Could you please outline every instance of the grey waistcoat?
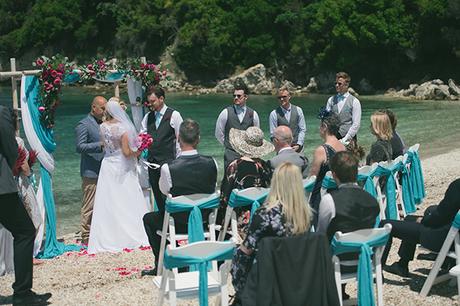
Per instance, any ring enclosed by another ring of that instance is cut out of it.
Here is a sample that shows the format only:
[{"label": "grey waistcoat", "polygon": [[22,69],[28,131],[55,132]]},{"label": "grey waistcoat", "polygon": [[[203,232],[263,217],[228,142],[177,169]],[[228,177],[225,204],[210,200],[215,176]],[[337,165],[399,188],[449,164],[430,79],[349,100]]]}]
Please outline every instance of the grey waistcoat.
[{"label": "grey waistcoat", "polygon": [[340,113],[339,114],[337,103],[337,95],[333,96],[333,101],[332,112],[338,115],[340,123],[339,134],[343,137],[345,136],[352,125],[353,124],[352,117],[353,105],[352,103],[354,98],[351,94],[346,98],[345,103]]},{"label": "grey waistcoat", "polygon": [[291,130],[293,135],[293,139],[292,143],[297,144],[298,137],[299,133],[299,125],[298,127],[299,116],[297,108],[297,106],[291,104],[291,110],[290,121],[288,122],[282,109],[280,105],[276,110],[277,118],[277,122],[278,126],[285,125],[283,126],[288,126]]}]

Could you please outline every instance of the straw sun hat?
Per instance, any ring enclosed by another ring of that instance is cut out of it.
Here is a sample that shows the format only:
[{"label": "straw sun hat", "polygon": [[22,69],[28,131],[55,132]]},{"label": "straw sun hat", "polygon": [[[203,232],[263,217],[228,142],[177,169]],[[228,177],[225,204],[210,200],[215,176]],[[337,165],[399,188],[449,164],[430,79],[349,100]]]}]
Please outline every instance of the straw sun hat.
[{"label": "straw sun hat", "polygon": [[260,128],[256,127],[250,127],[246,130],[240,130],[232,128],[229,134],[229,140],[231,145],[236,152],[243,156],[246,156],[252,158],[258,158],[262,157],[266,155],[274,150],[274,146],[269,142],[264,139],[264,133]]}]

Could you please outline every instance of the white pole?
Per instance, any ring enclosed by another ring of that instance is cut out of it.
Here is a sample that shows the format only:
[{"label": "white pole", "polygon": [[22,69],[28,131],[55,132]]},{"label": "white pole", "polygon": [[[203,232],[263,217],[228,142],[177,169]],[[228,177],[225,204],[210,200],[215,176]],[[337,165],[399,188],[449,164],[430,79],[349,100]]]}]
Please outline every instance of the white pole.
[{"label": "white pole", "polygon": [[[120,97],[120,91],[119,87],[120,83],[121,82],[117,81],[115,82],[114,83],[114,96],[118,98]],[[116,65],[117,60],[118,59],[114,58],[113,57],[112,62],[113,67],[117,66]]]},{"label": "white pole", "polygon": [[146,57],[141,57],[140,60],[141,58],[141,63],[146,64],[147,62],[146,61]]},{"label": "white pole", "polygon": [[[13,105],[13,109],[17,110],[18,108],[18,101],[17,82],[14,76],[11,77],[12,87],[12,95]],[[16,71],[16,63],[15,58],[10,58],[10,61],[11,71],[14,72]]]}]

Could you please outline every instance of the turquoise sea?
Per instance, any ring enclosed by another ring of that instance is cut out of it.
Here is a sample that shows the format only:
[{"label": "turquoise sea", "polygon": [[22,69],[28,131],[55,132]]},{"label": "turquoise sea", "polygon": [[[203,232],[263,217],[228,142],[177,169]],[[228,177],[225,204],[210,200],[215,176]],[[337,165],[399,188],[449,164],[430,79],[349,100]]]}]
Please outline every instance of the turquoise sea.
[{"label": "turquoise sea", "polygon": [[[358,136],[359,143],[368,151],[374,139],[369,130],[370,116],[375,110],[382,108],[390,108],[398,115],[398,125],[397,129],[407,145],[421,143],[421,158],[444,152],[451,149],[460,147],[460,101],[409,101],[391,100],[378,96],[365,96],[360,98],[363,110],[361,126]],[[78,231],[81,194],[81,183],[79,171],[79,156],[75,151],[75,141],[74,128],[77,122],[89,112],[91,100],[93,96],[101,93],[88,88],[70,87],[63,89],[62,102],[57,112],[57,117],[54,132],[57,148],[55,153],[56,167],[53,180],[58,224],[58,235]],[[199,122],[201,129],[201,142],[199,146],[199,152],[215,157],[220,166],[219,179],[222,177],[223,149],[214,137],[215,122],[221,110],[232,101],[231,95],[225,94],[201,95],[193,95],[173,93],[167,94],[166,101],[168,105],[178,110],[184,118],[191,118]],[[305,154],[311,161],[313,149],[322,143],[318,131],[319,121],[316,116],[320,107],[326,105],[327,95],[309,95],[304,97],[294,97],[291,102],[303,108],[307,124],[307,133],[305,145]],[[261,126],[265,133],[268,140],[268,117],[271,110],[277,106],[277,100],[272,96],[257,96],[251,95],[247,103],[258,112],[261,120]],[[11,88],[3,85],[0,89],[0,104],[11,105]],[[114,92],[108,87],[103,95],[109,98]],[[122,94],[126,101],[128,95]]]}]

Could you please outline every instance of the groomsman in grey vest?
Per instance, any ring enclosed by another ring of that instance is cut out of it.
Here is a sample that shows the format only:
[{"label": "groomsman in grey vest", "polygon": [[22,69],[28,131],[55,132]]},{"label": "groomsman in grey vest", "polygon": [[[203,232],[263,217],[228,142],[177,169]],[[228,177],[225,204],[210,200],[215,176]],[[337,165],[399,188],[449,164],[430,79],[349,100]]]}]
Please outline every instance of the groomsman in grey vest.
[{"label": "groomsman in grey vest", "polygon": [[248,97],[248,87],[244,84],[239,84],[234,86],[233,105],[227,107],[220,113],[216,123],[215,136],[220,143],[225,146],[224,161],[224,170],[226,170],[227,166],[233,161],[241,157],[232,147],[229,141],[229,134],[231,127],[240,130],[245,130],[249,127],[253,126],[260,127],[260,122],[259,117],[256,111],[246,105]]},{"label": "groomsman in grey vest", "polygon": [[294,150],[291,146],[293,142],[293,136],[291,130],[288,126],[280,125],[274,130],[272,139],[277,155],[268,161],[270,165],[273,170],[284,162],[288,162],[292,163],[300,168],[303,177],[306,178],[308,175],[308,159],[304,156]]},{"label": "groomsman in grey vest", "polygon": [[361,105],[358,99],[348,92],[349,86],[351,79],[347,73],[343,72],[336,73],[336,81],[335,86],[337,94],[329,98],[326,105],[326,110],[334,113],[338,115],[340,122],[339,134],[335,136],[345,145],[352,141],[356,142],[361,120]]},{"label": "groomsman in grey vest", "polygon": [[88,243],[92,217],[97,181],[103,157],[104,157],[103,143],[100,132],[100,126],[104,114],[107,101],[103,96],[97,96],[92,100],[91,112],[77,124],[75,129],[76,135],[76,152],[81,154],[80,171],[82,179],[82,188],[83,194],[81,212],[81,241],[84,245]]},{"label": "groomsman in grey vest", "polygon": [[290,103],[291,97],[289,90],[284,87],[279,89],[278,95],[278,99],[280,104],[277,108],[270,113],[269,120],[270,136],[273,142],[274,130],[279,126],[288,126],[292,132],[293,139],[291,145],[293,149],[297,152],[301,151],[303,147],[306,130],[306,125],[304,116],[303,112],[301,108]]}]

